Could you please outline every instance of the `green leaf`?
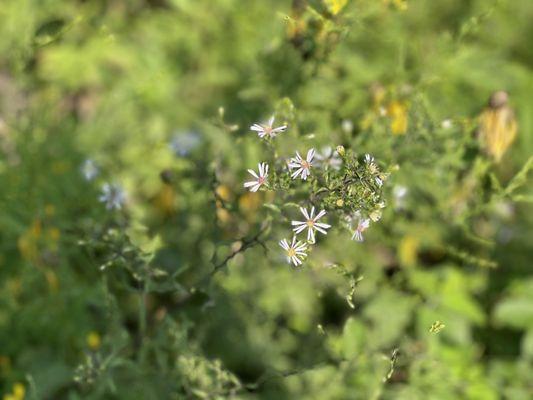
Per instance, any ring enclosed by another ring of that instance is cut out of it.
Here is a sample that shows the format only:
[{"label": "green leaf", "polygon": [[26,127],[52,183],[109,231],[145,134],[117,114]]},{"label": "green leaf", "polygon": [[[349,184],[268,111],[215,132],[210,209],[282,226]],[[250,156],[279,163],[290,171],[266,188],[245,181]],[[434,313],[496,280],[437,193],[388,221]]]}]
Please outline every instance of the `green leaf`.
[{"label": "green leaf", "polygon": [[518,296],[520,297],[513,297],[502,300],[496,307],[494,311],[494,316],[495,322],[499,324],[516,328],[525,329],[533,328],[533,297]]}]

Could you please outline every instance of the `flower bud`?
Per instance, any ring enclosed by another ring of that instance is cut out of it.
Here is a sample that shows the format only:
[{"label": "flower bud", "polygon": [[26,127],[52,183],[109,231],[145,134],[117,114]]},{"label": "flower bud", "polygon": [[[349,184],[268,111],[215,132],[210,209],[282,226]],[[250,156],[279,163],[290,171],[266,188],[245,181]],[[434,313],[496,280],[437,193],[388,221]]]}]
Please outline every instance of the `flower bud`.
[{"label": "flower bud", "polygon": [[344,157],[345,153],[345,149],[344,146],[340,145],[338,146],[337,146],[336,150],[338,154],[342,157]]}]

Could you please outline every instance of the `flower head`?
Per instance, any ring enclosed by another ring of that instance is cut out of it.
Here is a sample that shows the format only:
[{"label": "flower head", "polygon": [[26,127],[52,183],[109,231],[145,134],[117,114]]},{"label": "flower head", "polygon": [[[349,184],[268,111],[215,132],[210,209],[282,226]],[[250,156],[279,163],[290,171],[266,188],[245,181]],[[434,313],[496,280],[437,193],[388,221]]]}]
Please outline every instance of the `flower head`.
[{"label": "flower head", "polygon": [[369,165],[375,162],[373,161],[375,160],[373,156],[367,153],[366,155],[365,153],[365,163]]},{"label": "flower head", "polygon": [[98,174],[99,173],[99,169],[94,161],[90,159],[86,159],[88,160],[85,160],[81,167],[81,172],[86,180],[89,181],[93,180]]},{"label": "flower head", "polygon": [[292,173],[291,178],[296,179],[299,175],[302,180],[306,180],[310,174],[310,170],[313,165],[313,160],[315,155],[315,151],[313,148],[308,151],[305,159],[302,158],[300,154],[296,151],[296,157],[292,158],[291,159],[288,165],[290,169],[296,168],[296,171]]},{"label": "flower head", "polygon": [[314,217],[315,207],[312,207],[310,213],[305,209],[301,206],[300,210],[306,220],[304,221],[293,221],[290,223],[294,226],[293,231],[298,234],[307,228],[308,229],[307,236],[307,240],[314,244],[315,240],[315,230],[323,234],[327,234],[326,230],[330,228],[331,226],[327,224],[318,222],[318,220],[326,214],[326,210],[322,210]]},{"label": "flower head", "polygon": [[117,184],[113,184],[105,183],[102,187],[102,193],[99,198],[99,202],[105,203],[107,210],[116,209],[121,209],[124,204],[126,200],[126,195],[124,190],[121,186]]},{"label": "flower head", "polygon": [[269,167],[267,163],[258,163],[258,175],[252,169],[248,169],[248,171],[256,180],[245,182],[243,187],[250,188],[250,192],[255,192],[267,181]]},{"label": "flower head", "polygon": [[289,243],[286,239],[282,239],[278,244],[285,250],[286,254],[287,262],[291,263],[295,266],[301,265],[303,260],[307,255],[306,253],[307,247],[304,243],[296,240],[296,237],[293,237],[292,242],[293,243]]},{"label": "flower head", "polygon": [[351,239],[359,242],[363,242],[364,241],[363,232],[369,227],[370,223],[370,219],[364,219],[360,217],[357,225],[354,231]]},{"label": "flower head", "polygon": [[275,119],[273,115],[266,123],[261,124],[255,123],[250,128],[251,130],[256,132],[261,139],[266,137],[270,138],[274,138],[277,134],[285,131],[288,125],[284,125],[274,128],[273,126]]},{"label": "flower head", "polygon": [[316,158],[319,164],[320,165],[327,168],[331,168],[337,170],[339,170],[342,164],[342,160],[338,152],[331,147],[327,146],[322,149],[322,151],[316,154]]}]

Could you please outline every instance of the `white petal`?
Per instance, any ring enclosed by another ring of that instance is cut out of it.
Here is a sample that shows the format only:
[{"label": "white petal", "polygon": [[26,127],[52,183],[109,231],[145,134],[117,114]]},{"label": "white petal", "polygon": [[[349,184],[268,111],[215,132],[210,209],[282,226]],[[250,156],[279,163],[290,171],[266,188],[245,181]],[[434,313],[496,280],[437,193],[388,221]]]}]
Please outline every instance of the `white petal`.
[{"label": "white petal", "polygon": [[326,211],[325,210],[321,210],[316,216],[314,219],[314,221],[316,221],[326,214]]},{"label": "white petal", "polygon": [[315,226],[315,229],[318,231],[323,234],[327,234],[327,231],[322,228],[318,226]]},{"label": "white petal", "polygon": [[302,253],[304,253],[306,251],[307,247],[307,245],[300,242],[299,241],[296,247],[295,246],[295,251]]},{"label": "white petal", "polygon": [[293,228],[293,231],[297,234],[301,233],[302,231],[306,229],[306,225],[305,224],[300,226],[299,226],[295,228]]},{"label": "white petal", "polygon": [[253,176],[258,179],[259,179],[259,176],[251,169],[246,170]]},{"label": "white petal", "polygon": [[312,228],[310,228],[308,229],[307,240],[313,243],[314,241],[314,232]]},{"label": "white petal", "polygon": [[255,185],[259,182],[255,181],[248,181],[250,182],[245,182],[244,185],[244,187],[250,187]]},{"label": "white petal", "polygon": [[297,170],[290,176],[294,179],[295,179],[302,173],[303,175],[303,169],[301,168]]},{"label": "white petal", "polygon": [[308,151],[306,159],[307,162],[311,162],[313,159],[315,154],[315,150],[316,149],[312,148]]}]

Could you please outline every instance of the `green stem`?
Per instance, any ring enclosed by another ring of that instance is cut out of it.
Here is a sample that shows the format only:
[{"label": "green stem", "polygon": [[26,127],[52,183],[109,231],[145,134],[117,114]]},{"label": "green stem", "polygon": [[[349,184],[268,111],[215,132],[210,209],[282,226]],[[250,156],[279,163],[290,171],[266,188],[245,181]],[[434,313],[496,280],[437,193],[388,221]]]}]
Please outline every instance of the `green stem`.
[{"label": "green stem", "polygon": [[147,319],[147,308],[146,306],[149,287],[149,273],[147,273],[145,279],[143,282],[143,287],[140,293],[139,306],[139,328],[140,342],[139,361],[143,364],[145,357],[145,343],[146,339]]}]

